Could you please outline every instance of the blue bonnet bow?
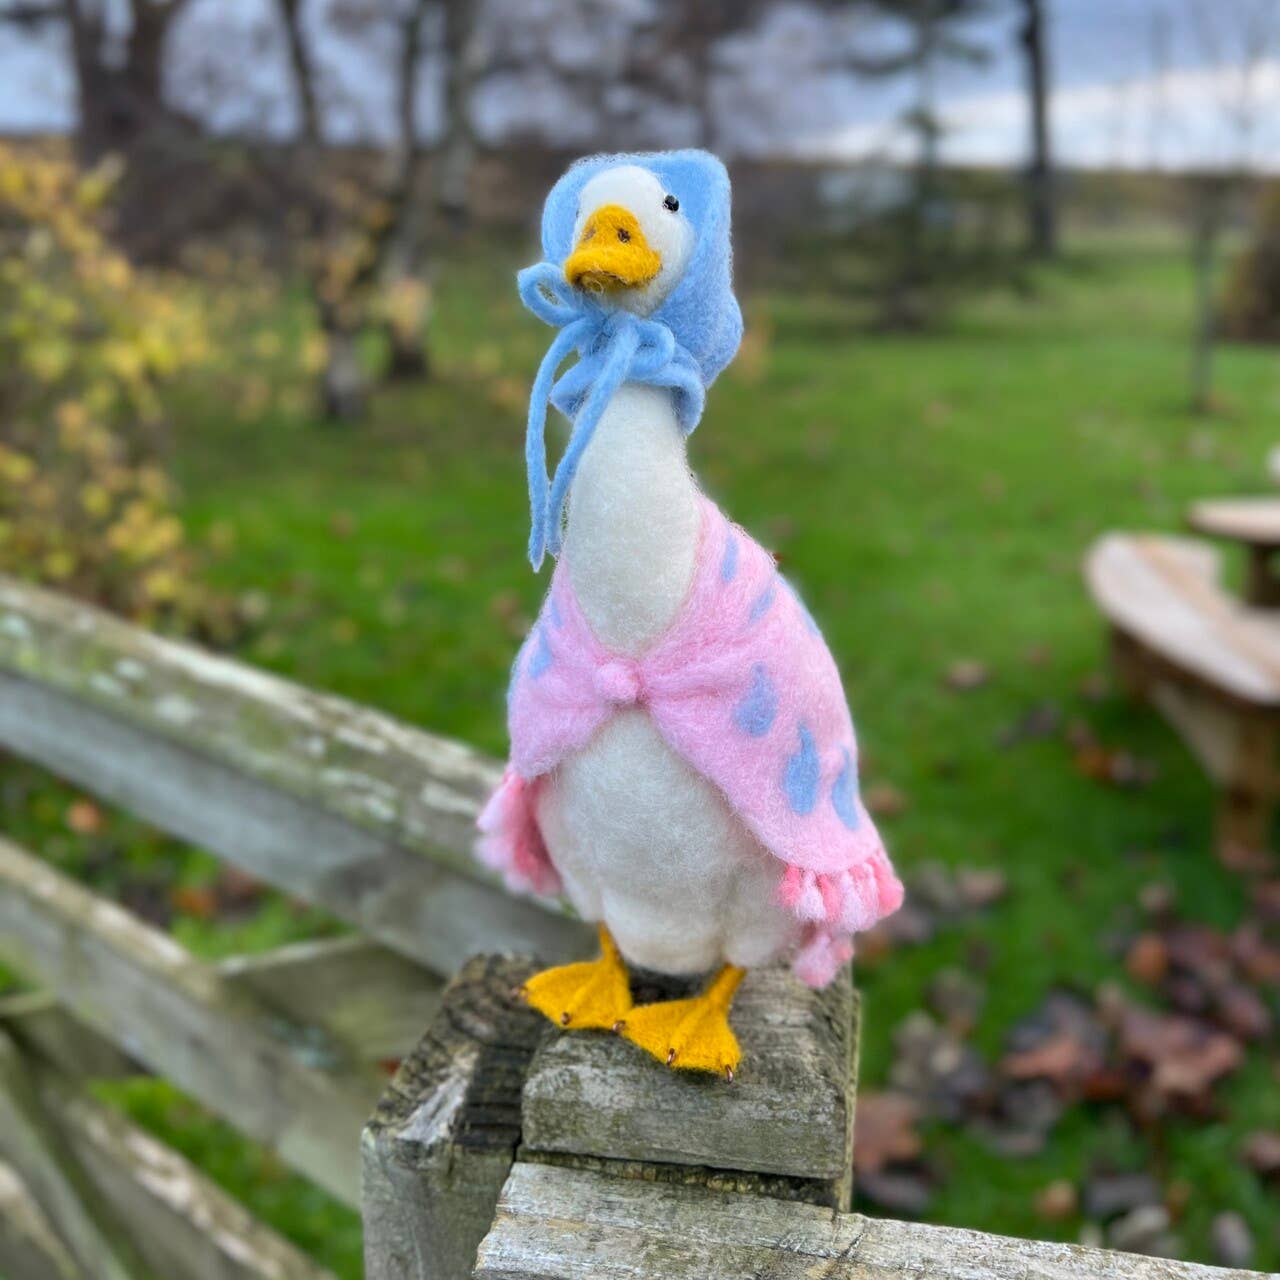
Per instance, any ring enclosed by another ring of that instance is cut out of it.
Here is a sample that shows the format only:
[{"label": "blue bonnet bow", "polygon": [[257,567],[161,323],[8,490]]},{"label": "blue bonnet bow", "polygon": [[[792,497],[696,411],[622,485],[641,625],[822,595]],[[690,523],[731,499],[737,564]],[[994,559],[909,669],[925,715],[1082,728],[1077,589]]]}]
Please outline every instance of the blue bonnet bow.
[{"label": "blue bonnet bow", "polygon": [[[539,569],[546,552],[560,554],[563,508],[578,465],[605,410],[620,385],[629,380],[671,389],[679,425],[687,435],[701,418],[706,389],[734,356],[743,334],[740,309],[732,291],[729,178],[721,161],[705,151],[686,150],[666,153],[602,155],[579,160],[559,179],[547,197],[542,217],[542,246],[545,260],[518,273],[518,290],[523,303],[540,319],[560,330],[540,364],[532,389],[527,426],[526,455],[531,510],[530,563]],[[604,170],[627,164],[647,169],[675,196],[695,235],[688,266],[668,297],[647,317],[601,306],[595,295],[567,283],[563,266],[573,250],[580,195],[587,182]],[[573,420],[571,436],[552,481],[548,482],[545,434],[548,403]],[[557,370],[572,351],[578,361],[557,380]]]}]

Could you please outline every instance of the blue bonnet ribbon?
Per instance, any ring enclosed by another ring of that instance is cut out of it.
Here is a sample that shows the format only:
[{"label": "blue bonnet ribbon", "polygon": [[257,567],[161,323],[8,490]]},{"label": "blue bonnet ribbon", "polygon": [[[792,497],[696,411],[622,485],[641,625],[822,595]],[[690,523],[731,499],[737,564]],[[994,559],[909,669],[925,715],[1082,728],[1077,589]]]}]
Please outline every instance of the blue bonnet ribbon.
[{"label": "blue bonnet ribbon", "polygon": [[[519,296],[536,317],[559,329],[540,365],[531,392],[526,438],[526,458],[531,515],[528,558],[536,571],[547,554],[560,555],[564,506],[582,456],[589,445],[605,409],[620,386],[628,380],[673,389],[678,422],[687,435],[698,423],[705,400],[704,378],[693,356],[678,342],[668,324],[621,309],[605,310],[589,295],[568,285],[560,265],[544,261],[517,274]],[[553,405],[574,420],[570,440],[549,482],[545,434],[548,405]],[[579,359],[563,376],[556,378],[561,364],[575,351]]]}]

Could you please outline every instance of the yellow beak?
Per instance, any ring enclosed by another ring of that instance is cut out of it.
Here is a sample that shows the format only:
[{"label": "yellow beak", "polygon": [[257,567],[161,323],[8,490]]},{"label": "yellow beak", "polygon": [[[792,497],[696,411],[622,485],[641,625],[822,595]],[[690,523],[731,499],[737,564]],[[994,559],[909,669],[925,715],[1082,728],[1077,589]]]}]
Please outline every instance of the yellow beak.
[{"label": "yellow beak", "polygon": [[610,204],[599,207],[588,217],[576,246],[564,265],[564,274],[570,285],[598,292],[611,292],[644,285],[656,277],[662,266],[661,256],[649,245],[634,215],[620,205]]}]

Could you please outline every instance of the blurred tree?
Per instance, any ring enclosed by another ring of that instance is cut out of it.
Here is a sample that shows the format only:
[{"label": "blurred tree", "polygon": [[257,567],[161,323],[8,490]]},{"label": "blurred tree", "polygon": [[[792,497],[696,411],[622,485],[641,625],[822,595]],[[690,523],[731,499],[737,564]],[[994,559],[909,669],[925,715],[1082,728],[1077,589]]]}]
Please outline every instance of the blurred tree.
[{"label": "blurred tree", "polygon": [[1232,266],[1222,306],[1222,334],[1229,339],[1251,342],[1280,343],[1280,185],[1273,183],[1265,187],[1258,202],[1250,244]]},{"label": "blurred tree", "polygon": [[224,604],[201,586],[162,462],[165,424],[160,390],[173,375],[205,359],[208,348],[205,311],[199,291],[137,271],[105,240],[101,214],[121,166],[109,160],[83,175],[63,157],[0,144],[0,497],[0,570],[54,585],[148,623],[192,631],[225,641],[231,620]]},{"label": "blurred tree", "polygon": [[[372,193],[336,176],[326,161],[320,76],[301,21],[301,0],[276,0],[285,35],[299,111],[299,129],[285,177],[297,207],[306,242],[305,260],[326,349],[320,396],[327,416],[352,421],[362,414],[368,388],[359,350],[361,334],[378,319],[398,337],[400,372],[411,362],[417,371],[426,371],[424,324],[425,284],[412,271],[420,265],[421,249],[412,209],[423,157],[416,117],[417,84],[426,18],[441,0],[408,0],[390,20],[395,34],[395,131],[384,153]],[[347,22],[388,20],[384,7],[352,9],[340,14]]]},{"label": "blurred tree", "polygon": [[1193,410],[1203,414],[1213,407],[1213,352],[1218,338],[1217,291],[1219,244],[1233,206],[1247,186],[1256,166],[1255,137],[1261,114],[1270,104],[1260,86],[1262,73],[1280,47],[1280,0],[1233,0],[1229,5],[1216,0],[1186,0],[1190,28],[1204,64],[1217,70],[1213,79],[1222,123],[1230,140],[1221,165],[1189,174],[1186,181],[1186,205],[1190,222],[1195,306],[1193,323],[1190,397]]},{"label": "blurred tree", "polygon": [[79,111],[77,137],[81,160],[88,168],[109,154],[129,155],[143,136],[172,115],[163,93],[163,65],[171,25],[190,0],[97,0],[28,0],[0,8],[0,19],[34,30],[53,25],[65,27],[76,80]]},{"label": "blurred tree", "polygon": [[1056,251],[1056,191],[1051,155],[1048,117],[1050,93],[1048,61],[1046,50],[1046,17],[1044,0],[1018,0],[1022,15],[1019,37],[1025,60],[1026,85],[1030,112],[1031,155],[1026,178],[1028,246],[1034,257],[1049,257]]},{"label": "blurred tree", "polygon": [[986,48],[972,39],[968,26],[991,9],[990,0],[864,0],[870,7],[905,25],[908,36],[906,48],[891,67],[909,69],[916,79],[916,101],[903,117],[903,123],[916,140],[916,156],[908,198],[888,213],[880,226],[881,324],[886,328],[908,330],[927,327],[936,308],[938,288],[949,274],[954,284],[966,275],[954,252],[954,209],[943,188],[940,158],[943,127],[937,108],[937,81],[942,65],[948,61],[980,63],[988,57]]},{"label": "blurred tree", "polygon": [[74,77],[77,100],[76,144],[81,165],[90,169],[106,156],[118,156],[126,162],[113,195],[117,224],[134,256],[161,257],[173,246],[164,232],[168,206],[182,203],[185,223],[196,221],[188,206],[208,196],[207,163],[199,127],[168,100],[164,91],[164,73],[175,22],[187,8],[190,0],[28,0],[0,8],[0,21],[21,25],[37,39],[54,30],[61,36]]}]

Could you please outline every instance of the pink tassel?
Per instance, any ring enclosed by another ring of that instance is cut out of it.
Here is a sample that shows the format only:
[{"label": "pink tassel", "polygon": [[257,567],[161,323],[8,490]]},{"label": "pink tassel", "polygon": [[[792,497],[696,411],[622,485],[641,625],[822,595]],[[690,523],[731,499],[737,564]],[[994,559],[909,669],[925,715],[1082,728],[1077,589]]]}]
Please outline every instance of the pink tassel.
[{"label": "pink tassel", "polygon": [[807,871],[803,872],[803,888],[795,907],[796,913],[801,919],[819,922],[826,920],[826,909],[820,889],[812,872]]},{"label": "pink tassel", "polygon": [[833,937],[828,931],[818,929],[813,931],[794,959],[792,967],[794,975],[802,982],[811,987],[820,989],[828,985],[852,957],[853,949],[851,941],[844,937]]},{"label": "pink tassel", "polygon": [[534,795],[536,784],[528,784],[509,765],[501,782],[476,820],[480,835],[476,845],[476,855],[482,863],[501,874],[506,885],[513,892],[553,895],[561,891],[560,879],[548,855],[534,812]]},{"label": "pink tassel", "polygon": [[801,869],[794,865],[788,865],[780,883],[777,893],[777,899],[780,904],[789,908],[795,908],[799,901],[803,886]]}]

